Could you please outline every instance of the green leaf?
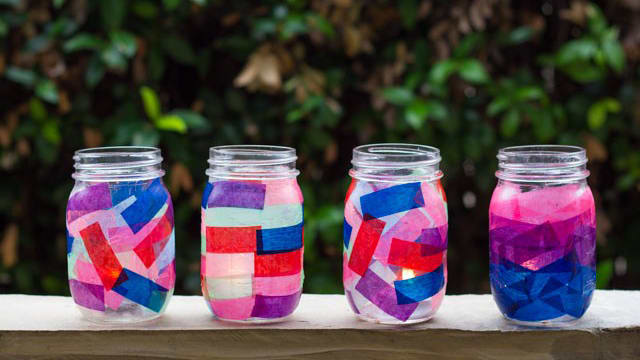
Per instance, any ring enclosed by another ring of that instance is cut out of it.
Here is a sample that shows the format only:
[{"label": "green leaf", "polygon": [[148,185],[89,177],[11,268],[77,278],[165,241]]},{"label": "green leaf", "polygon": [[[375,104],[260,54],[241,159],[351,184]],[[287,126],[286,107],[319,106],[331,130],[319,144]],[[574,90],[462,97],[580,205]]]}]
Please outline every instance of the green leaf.
[{"label": "green leaf", "polygon": [[618,33],[617,29],[612,29],[603,37],[602,46],[602,52],[606,61],[612,69],[618,73],[620,73],[623,71],[625,64],[625,55],[624,50],[618,39]]},{"label": "green leaf", "polygon": [[533,131],[538,141],[545,143],[551,140],[556,134],[555,125],[553,117],[549,108],[540,109],[530,110],[529,112],[532,121]]},{"label": "green leaf", "polygon": [[50,46],[51,42],[51,38],[46,34],[42,34],[35,36],[28,40],[24,47],[25,52],[30,53],[38,53],[43,51]]},{"label": "green leaf", "polygon": [[418,0],[400,0],[398,5],[398,9],[404,25],[406,28],[410,30],[414,28],[417,20],[418,10]]},{"label": "green leaf", "polygon": [[133,3],[132,7],[132,11],[137,15],[142,18],[147,19],[152,19],[156,17],[158,13],[158,9],[154,2],[145,0],[138,0]]},{"label": "green leaf", "polygon": [[489,82],[489,76],[481,62],[475,59],[469,59],[462,62],[459,69],[459,73],[462,78],[467,81],[471,83],[478,84],[483,84]]},{"label": "green leaf", "polygon": [[179,6],[181,1],[182,0],[163,0],[163,2],[165,9],[169,10],[173,10]]},{"label": "green leaf", "polygon": [[484,38],[483,33],[473,32],[463,38],[453,52],[453,57],[458,58],[462,58],[467,57],[483,42]]},{"label": "green leaf", "polygon": [[105,67],[99,57],[94,55],[90,60],[85,75],[85,80],[88,86],[91,88],[95,87],[102,79],[105,73]]},{"label": "green leaf", "polygon": [[122,71],[126,70],[128,64],[126,59],[122,53],[112,44],[108,46],[108,47],[101,51],[100,55],[103,62],[106,64],[108,68]]},{"label": "green leaf", "polygon": [[257,19],[253,24],[252,31],[252,37],[259,40],[264,39],[266,36],[274,34],[277,30],[277,22],[270,18],[265,18],[261,19]]},{"label": "green leaf", "polygon": [[99,1],[100,14],[104,28],[108,32],[116,30],[120,28],[122,24],[127,12],[127,8],[128,0],[110,0],[108,1]]},{"label": "green leaf", "polygon": [[603,289],[607,287],[613,277],[614,270],[613,261],[612,259],[602,260],[597,266],[596,273],[596,289]]},{"label": "green leaf", "polygon": [[582,38],[567,42],[559,49],[555,56],[555,63],[559,66],[568,65],[578,61],[588,61],[598,52],[598,45],[593,38]]},{"label": "green leaf", "polygon": [[65,1],[66,0],[53,0],[54,7],[57,9],[61,8],[64,5]]},{"label": "green leaf", "polygon": [[523,101],[538,100],[543,99],[546,95],[544,91],[538,86],[522,86],[515,90],[514,98],[519,101]]},{"label": "green leaf", "polygon": [[155,120],[160,116],[161,112],[161,108],[160,103],[156,94],[154,90],[146,86],[142,86],[140,89],[140,94],[143,102],[143,106],[147,115],[150,119]]},{"label": "green leaf", "polygon": [[185,109],[178,109],[171,112],[170,114],[180,117],[184,122],[189,129],[199,130],[206,129],[210,128],[209,123],[206,118],[197,112]]},{"label": "green leaf", "polygon": [[589,108],[587,115],[587,121],[589,126],[592,130],[596,130],[600,128],[605,122],[607,117],[607,113],[618,113],[621,109],[621,105],[619,101],[613,98],[604,98],[593,104]]},{"label": "green leaf", "polygon": [[110,33],[110,37],[112,44],[119,52],[128,57],[132,57],[135,53],[137,49],[137,45],[135,37],[131,34],[127,32],[123,31],[115,31]]},{"label": "green leaf", "polygon": [[37,82],[35,89],[35,94],[42,99],[50,103],[54,104],[58,104],[58,93],[57,86],[50,79],[44,79]]},{"label": "green leaf", "polygon": [[54,145],[58,145],[61,141],[61,136],[59,127],[57,121],[53,120],[47,120],[42,126],[41,131],[43,138],[49,142]]},{"label": "green leaf", "polygon": [[165,115],[158,118],[154,121],[155,126],[160,130],[171,131],[180,133],[184,134],[187,130],[187,126],[185,122],[180,116],[174,115],[168,114],[170,115]]},{"label": "green leaf", "polygon": [[518,111],[512,107],[503,117],[500,126],[500,130],[502,135],[507,138],[513,137],[517,132],[519,125],[520,121],[520,117]]},{"label": "green leaf", "polygon": [[286,120],[291,123],[295,122],[303,118],[312,111],[320,107],[324,104],[324,99],[320,96],[309,96],[304,102],[301,106],[287,113]]},{"label": "green leaf", "polygon": [[429,80],[432,85],[440,85],[444,83],[450,75],[458,69],[458,64],[455,60],[449,59],[437,63],[432,67],[429,73]]},{"label": "green leaf", "polygon": [[501,43],[507,45],[516,45],[521,44],[530,40],[536,32],[531,27],[527,26],[522,26],[515,29],[510,32],[502,39],[501,38]]},{"label": "green leaf", "polygon": [[443,120],[447,119],[448,115],[448,110],[446,106],[441,101],[433,99],[427,101],[427,102],[429,109],[429,117],[433,118],[433,119],[442,121]]},{"label": "green leaf", "polygon": [[44,105],[40,100],[33,96],[29,102],[29,111],[31,118],[38,122],[40,122],[46,119],[48,115],[47,116],[47,111],[45,106]]},{"label": "green leaf", "polygon": [[0,19],[0,37],[5,37],[9,30],[9,25],[2,19]]},{"label": "green leaf", "polygon": [[32,70],[28,70],[13,66],[9,66],[5,71],[5,75],[8,79],[25,86],[30,87],[35,83],[37,76]]},{"label": "green leaf", "polygon": [[299,34],[306,33],[307,31],[307,25],[303,17],[299,15],[289,15],[284,22],[280,30],[280,34],[282,38],[286,40],[290,39]]},{"label": "green leaf", "polygon": [[405,88],[401,87],[391,87],[383,89],[382,96],[389,102],[395,105],[406,105],[410,103],[414,98],[414,94],[409,90]]},{"label": "green leaf", "polygon": [[607,24],[606,19],[604,15],[600,9],[594,3],[589,3],[587,6],[587,11],[588,27],[590,32],[597,35],[602,34],[607,28]]},{"label": "green leaf", "polygon": [[504,111],[511,105],[511,101],[509,97],[504,95],[499,95],[488,105],[487,110],[487,115],[491,117],[495,116],[500,113]]},{"label": "green leaf", "polygon": [[103,40],[96,36],[88,33],[79,33],[70,39],[66,41],[63,45],[63,50],[68,53],[77,51],[90,49],[91,50],[98,50],[104,48],[105,44]]},{"label": "green leaf", "polygon": [[140,130],[135,132],[132,138],[132,145],[137,146],[155,146],[159,143],[160,137],[158,131],[150,127],[145,127]]},{"label": "green leaf", "polygon": [[606,69],[591,64],[587,62],[575,62],[569,65],[563,66],[560,69],[575,81],[582,83],[588,83],[598,81],[604,78],[606,74]]},{"label": "green leaf", "polygon": [[189,65],[193,65],[195,62],[196,56],[190,44],[183,39],[177,35],[169,35],[163,39],[163,46],[166,54],[176,61],[183,64]]},{"label": "green leaf", "polygon": [[329,38],[333,38],[335,35],[335,31],[333,25],[324,17],[320,15],[316,14],[311,14],[307,16],[307,21],[310,27],[324,34]]},{"label": "green leaf", "polygon": [[405,119],[409,125],[415,129],[420,129],[423,125],[426,120],[429,113],[429,107],[427,103],[423,100],[419,99],[415,99],[405,110]]}]

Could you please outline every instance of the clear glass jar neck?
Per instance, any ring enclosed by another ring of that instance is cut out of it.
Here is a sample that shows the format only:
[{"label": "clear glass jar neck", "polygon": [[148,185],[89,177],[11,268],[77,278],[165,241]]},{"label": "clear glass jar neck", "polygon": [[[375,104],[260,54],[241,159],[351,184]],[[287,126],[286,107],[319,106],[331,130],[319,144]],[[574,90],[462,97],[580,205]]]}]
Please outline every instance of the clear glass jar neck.
[{"label": "clear glass jar neck", "polygon": [[351,177],[359,180],[385,182],[399,182],[428,181],[440,179],[444,174],[439,169],[439,164],[441,160],[439,149],[430,146],[413,144],[390,143],[359,145],[353,151],[353,157],[351,162],[353,166],[349,173]]},{"label": "clear glass jar neck", "polygon": [[300,173],[296,168],[296,149],[282,146],[256,145],[228,145],[222,146],[211,147],[209,151],[209,169],[206,170],[206,175],[212,178],[235,179],[256,180],[294,178]]},{"label": "clear glass jar neck", "polygon": [[516,146],[500,149],[497,157],[499,161],[496,176],[502,180],[518,182],[553,182],[562,183],[583,180],[589,176],[589,172],[586,167],[587,161],[586,151],[582,147],[557,145],[528,145],[524,146]]},{"label": "clear glass jar neck", "polygon": [[133,181],[153,179],[164,175],[164,171],[161,166],[162,160],[161,153],[159,149],[152,147],[124,146],[112,147],[90,148],[76,151],[73,158],[75,161],[74,168],[76,169],[72,177],[79,181]]}]

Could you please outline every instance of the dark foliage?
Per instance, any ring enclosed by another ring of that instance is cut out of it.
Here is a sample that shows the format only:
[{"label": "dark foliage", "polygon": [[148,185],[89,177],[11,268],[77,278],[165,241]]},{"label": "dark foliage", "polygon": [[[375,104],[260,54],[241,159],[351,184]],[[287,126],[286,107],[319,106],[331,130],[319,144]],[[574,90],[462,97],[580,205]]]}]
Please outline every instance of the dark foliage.
[{"label": "dark foliage", "polygon": [[450,218],[449,293],[488,292],[488,204],[493,186],[497,149],[505,145],[539,143],[577,144],[587,147],[598,214],[598,287],[633,288],[640,284],[640,221],[636,204],[640,203],[640,72],[640,3],[630,0],[594,4],[581,1],[514,2],[493,0],[418,1],[313,0],[309,1],[131,0],[0,0],[0,91],[2,119],[0,125],[0,292],[67,294],[64,222],[65,203],[72,186],[72,151],[102,145],[157,145],[162,148],[176,213],[178,293],[199,294],[199,206],[209,145],[250,143],[279,144],[297,147],[299,155],[300,181],[305,197],[305,290],[309,292],[341,292],[342,207],[352,146],[375,142],[409,142],[433,145],[442,149]]}]

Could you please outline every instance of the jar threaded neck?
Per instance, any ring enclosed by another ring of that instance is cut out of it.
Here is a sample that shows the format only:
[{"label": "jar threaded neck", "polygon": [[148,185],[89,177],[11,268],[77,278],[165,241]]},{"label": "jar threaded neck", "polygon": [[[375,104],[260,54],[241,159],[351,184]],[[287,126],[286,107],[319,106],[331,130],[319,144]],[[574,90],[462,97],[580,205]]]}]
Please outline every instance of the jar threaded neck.
[{"label": "jar threaded neck", "polygon": [[114,147],[109,147],[89,148],[76,151],[73,157],[75,171],[72,175],[73,178],[80,181],[120,181],[147,180],[163,176],[165,173],[161,166],[163,158],[159,149],[154,147],[130,146],[118,146]]},{"label": "jar threaded neck", "polygon": [[589,176],[589,172],[586,167],[588,161],[585,149],[577,146],[553,145],[524,145],[503,148],[499,150],[497,157],[499,161],[496,175],[499,179],[511,181],[536,182],[568,182],[582,180]]},{"label": "jar threaded neck", "polygon": [[216,178],[256,180],[267,179],[294,178],[300,173],[296,168],[296,162],[297,158],[295,149],[290,147],[265,145],[227,145],[212,147],[209,150],[209,167],[206,171],[206,176]]},{"label": "jar threaded neck", "polygon": [[370,181],[395,182],[428,181],[440,179],[444,174],[438,169],[441,158],[439,149],[427,145],[395,143],[365,144],[353,149],[352,168],[349,173],[353,178]]}]

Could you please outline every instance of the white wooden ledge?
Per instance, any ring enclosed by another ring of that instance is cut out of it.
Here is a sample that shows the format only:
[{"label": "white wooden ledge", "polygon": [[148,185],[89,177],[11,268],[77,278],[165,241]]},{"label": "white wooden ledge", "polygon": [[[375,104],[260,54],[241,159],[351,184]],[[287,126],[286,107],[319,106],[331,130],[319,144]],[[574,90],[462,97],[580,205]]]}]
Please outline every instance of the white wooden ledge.
[{"label": "white wooden ledge", "polygon": [[385,326],[358,321],[353,315],[343,295],[303,295],[300,307],[288,321],[276,324],[252,326],[223,323],[213,320],[202,298],[193,296],[174,296],[163,317],[151,323],[103,326],[93,324],[82,319],[70,298],[47,296],[0,295],[0,359],[28,358],[119,359],[137,358],[168,359],[344,359],[457,359],[470,358],[493,359],[640,359],[640,291],[597,291],[588,313],[571,328],[551,330],[541,330],[518,327],[504,321],[490,295],[476,295],[446,296],[441,309],[430,322],[409,326]]}]

